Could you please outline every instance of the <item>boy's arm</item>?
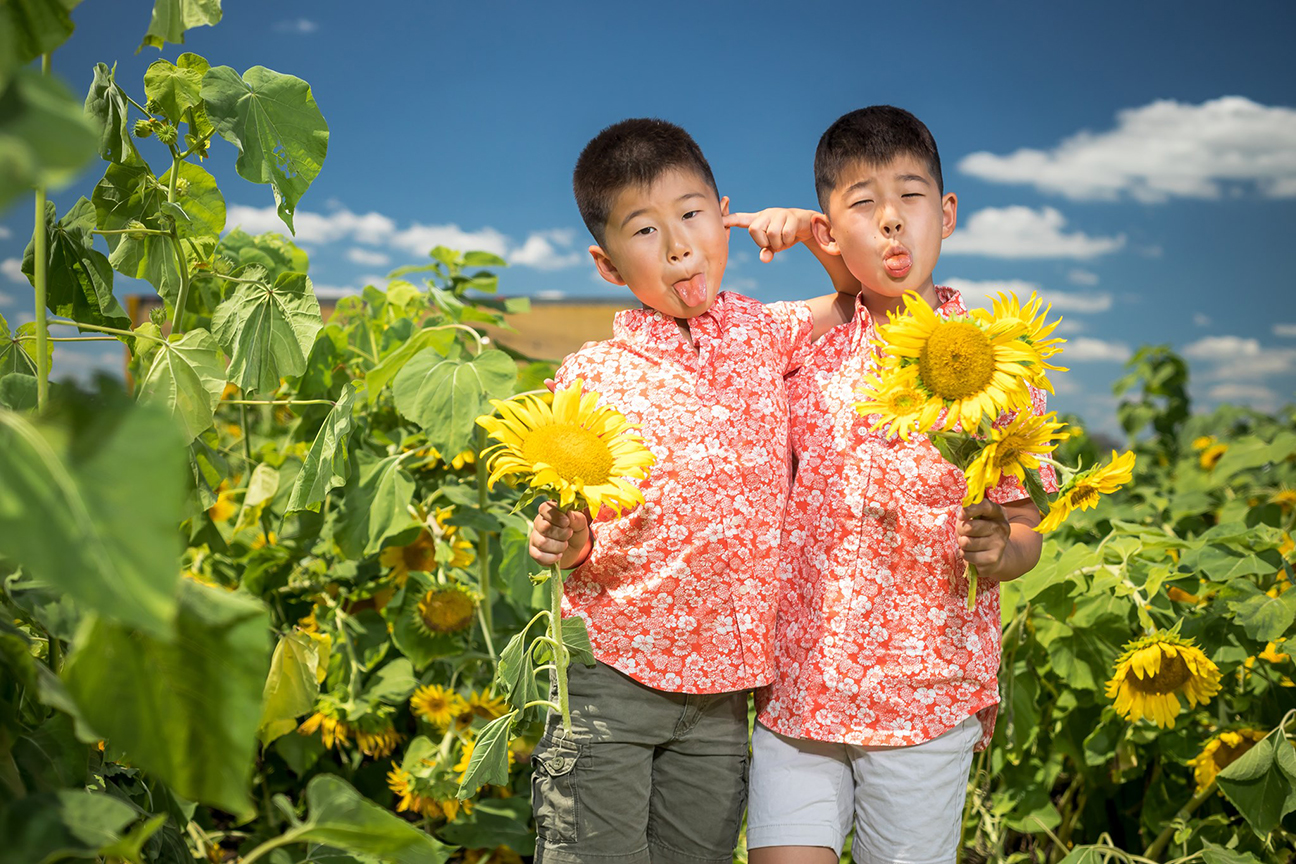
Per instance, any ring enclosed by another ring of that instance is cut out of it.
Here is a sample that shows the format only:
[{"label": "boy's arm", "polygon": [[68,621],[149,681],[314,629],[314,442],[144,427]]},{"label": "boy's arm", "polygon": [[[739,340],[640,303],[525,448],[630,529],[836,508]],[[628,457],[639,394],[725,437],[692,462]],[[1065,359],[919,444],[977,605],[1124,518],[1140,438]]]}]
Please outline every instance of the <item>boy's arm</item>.
[{"label": "boy's arm", "polygon": [[818,215],[815,211],[796,208],[768,208],[755,213],[733,213],[724,218],[725,227],[745,227],[761,250],[760,259],[764,262],[771,262],[775,254],[803,242],[820,262],[829,276],[836,293],[813,298],[806,301],[813,315],[814,325],[811,338],[817,339],[831,328],[850,320],[854,310],[854,296],[860,292],[860,283],[848,270],[841,256],[828,253],[817,241],[811,229],[813,218]]},{"label": "boy's arm", "polygon": [[1033,529],[1042,519],[1038,509],[1029,498],[998,504],[988,499],[962,509],[957,527],[957,539],[965,561],[976,566],[979,577],[996,581],[1010,581],[1030,571],[1038,562],[1041,552],[1043,536]]}]

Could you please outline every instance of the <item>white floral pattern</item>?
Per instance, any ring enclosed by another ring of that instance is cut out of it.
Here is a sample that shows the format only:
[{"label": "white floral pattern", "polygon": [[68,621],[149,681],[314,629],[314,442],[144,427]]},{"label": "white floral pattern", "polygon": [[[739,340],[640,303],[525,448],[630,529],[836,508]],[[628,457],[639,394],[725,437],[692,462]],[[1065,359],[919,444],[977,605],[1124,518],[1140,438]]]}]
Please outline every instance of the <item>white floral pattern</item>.
[{"label": "white floral pattern", "polygon": [[[997,677],[1000,655],[999,585],[981,583],[974,610],[966,610],[967,582],[954,531],[966,485],[961,471],[943,459],[924,435],[907,442],[867,431],[877,417],[859,417],[854,408],[867,375],[877,369],[876,331],[867,309],[858,301],[854,319],[828,332],[788,383],[796,476],[785,520],[775,682],[757,693],[760,723],[782,735],[868,746],[905,746],[931,740],[976,713],[983,726],[982,749],[992,735],[998,699]],[[1028,497],[1015,478],[1007,477],[987,491],[987,499],[1003,503]],[[940,316],[967,312],[958,291],[937,287]],[[1032,410],[1042,414],[1046,405],[1043,392],[1032,388]],[[1048,467],[1040,478],[1048,491],[1057,491],[1054,473]]]},{"label": "white floral pattern", "polygon": [[566,359],[555,377],[560,386],[579,378],[636,424],[657,460],[647,480],[638,482],[645,504],[617,519],[606,510],[595,519],[595,543],[589,559],[567,577],[563,610],[586,620],[596,658],[650,687],[668,692],[701,693],[729,692],[766,684],[773,678],[773,642],[781,520],[789,489],[788,409],[784,377],[809,351],[812,322],[809,307],[802,303],[763,304],[723,291],[709,311],[689,321],[697,352],[687,344],[674,319],[645,308],[617,314],[611,340],[588,344]]}]

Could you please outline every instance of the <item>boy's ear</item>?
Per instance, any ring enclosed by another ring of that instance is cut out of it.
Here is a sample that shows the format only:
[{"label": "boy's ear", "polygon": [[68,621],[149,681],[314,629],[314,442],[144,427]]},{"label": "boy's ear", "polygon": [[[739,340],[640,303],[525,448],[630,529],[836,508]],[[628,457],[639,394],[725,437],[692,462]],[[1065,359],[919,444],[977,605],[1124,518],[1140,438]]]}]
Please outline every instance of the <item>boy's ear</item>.
[{"label": "boy's ear", "polygon": [[815,212],[811,220],[811,230],[816,241],[825,252],[834,255],[841,255],[841,251],[832,234],[831,224],[823,214]]},{"label": "boy's ear", "polygon": [[946,193],[942,199],[942,210],[943,214],[942,223],[942,239],[947,239],[955,229],[957,222],[957,198],[955,194],[951,193]]},{"label": "boy's ear", "polygon": [[730,200],[726,195],[720,199],[720,211],[722,218],[729,216],[729,204]]},{"label": "boy's ear", "polygon": [[598,245],[590,245],[588,250],[592,257],[599,275],[606,281],[614,285],[625,286],[626,282],[620,275],[615,265],[602,247]]}]

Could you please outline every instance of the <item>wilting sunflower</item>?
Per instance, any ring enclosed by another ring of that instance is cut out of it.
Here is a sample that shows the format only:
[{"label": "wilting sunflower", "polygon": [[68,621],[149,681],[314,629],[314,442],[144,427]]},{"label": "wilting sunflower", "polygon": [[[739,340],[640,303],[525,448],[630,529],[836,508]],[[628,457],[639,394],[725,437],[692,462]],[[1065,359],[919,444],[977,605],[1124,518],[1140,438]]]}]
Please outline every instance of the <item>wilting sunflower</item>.
[{"label": "wilting sunflower", "polygon": [[1172,631],[1160,631],[1127,643],[1124,651],[1117,660],[1113,677],[1107,682],[1106,695],[1115,699],[1114,709],[1124,718],[1135,721],[1145,717],[1152,720],[1161,728],[1174,727],[1176,717],[1181,709],[1178,696],[1183,695],[1192,707],[1207,702],[1220,690],[1220,674],[1218,668],[1193,642]]},{"label": "wilting sunflower", "polygon": [[582,393],[583,382],[578,378],[571,386],[556,391],[551,398],[525,395],[507,401],[491,400],[500,417],[482,416],[477,421],[497,443],[485,451],[490,461],[489,487],[502,478],[515,477],[524,481],[533,489],[551,494],[564,509],[588,507],[594,515],[605,505],[620,513],[643,502],[642,494],[628,479],[644,479],[655,458],[623,415],[610,407],[598,407],[599,394],[592,391]]},{"label": "wilting sunflower", "polygon": [[350,728],[347,724],[334,716],[327,709],[314,713],[304,721],[298,729],[298,733],[304,735],[311,735],[319,730],[323,745],[327,748],[341,748],[349,743]]},{"label": "wilting sunflower", "polygon": [[496,719],[506,713],[509,709],[506,701],[502,697],[490,695],[489,689],[483,689],[471,693],[466,701],[468,706],[475,715],[488,721]]},{"label": "wilting sunflower", "polygon": [[1062,352],[1061,344],[1067,340],[1049,336],[1061,321],[1061,317],[1050,323],[1045,322],[1052,304],[1045,305],[1034,291],[1023,306],[1013,292],[999,294],[992,298],[992,311],[981,309],[973,310],[971,314],[987,326],[996,321],[1004,322],[1017,321],[1023,326],[1024,332],[1022,336],[1039,354],[1039,366],[1032,369],[1029,382],[1052,393],[1053,389],[1047,378],[1045,370],[1068,371],[1065,367],[1054,366],[1046,362],[1048,358]]},{"label": "wilting sunflower", "polygon": [[1000,413],[1024,407],[1028,401],[1027,382],[1041,362],[1039,352],[1023,338],[1026,326],[1020,320],[985,320],[969,316],[941,317],[915,292],[905,292],[905,314],[891,316],[889,322],[877,328],[885,354],[883,363],[889,368],[916,365],[918,386],[948,409],[942,429],[950,430],[960,423],[963,430],[971,433],[979,427],[983,417],[993,420]]},{"label": "wilting sunflower", "polygon": [[395,730],[390,720],[374,721],[371,728],[360,727],[355,729],[355,734],[357,746],[365,755],[375,758],[380,758],[390,755],[405,736]]},{"label": "wilting sunflower", "polygon": [[448,583],[443,585],[437,585],[426,592],[418,604],[415,623],[421,631],[430,636],[458,632],[471,626],[478,602],[477,596],[468,589],[456,583]]},{"label": "wilting sunflower", "polygon": [[440,685],[433,684],[420,687],[412,694],[409,705],[412,711],[434,725],[443,728],[447,727],[453,718],[463,711],[466,703],[456,692]]},{"label": "wilting sunflower", "polygon": [[404,546],[387,548],[380,553],[379,564],[393,569],[391,574],[397,585],[405,585],[410,571],[435,572],[438,564],[436,555],[438,546],[438,539],[451,547],[452,556],[447,565],[457,568],[464,568],[470,565],[475,557],[472,543],[462,536],[457,526],[449,525],[448,521],[454,511],[453,506],[436,510],[428,528],[421,531],[414,541]]},{"label": "wilting sunflower", "polygon": [[1233,762],[1268,734],[1264,731],[1252,728],[1245,728],[1236,730],[1222,732],[1210,739],[1199,754],[1187,763],[1193,767],[1198,794],[1204,791],[1215,778],[1218,773]]},{"label": "wilting sunflower", "polygon": [[928,429],[934,425],[943,406],[941,402],[931,398],[917,386],[918,369],[916,365],[893,370],[884,377],[874,376],[860,392],[862,401],[855,405],[856,412],[862,416],[879,415],[870,428],[870,432],[885,426],[885,435],[890,438],[898,435],[907,441],[910,434],[919,429]]},{"label": "wilting sunflower", "polygon": [[1041,533],[1046,533],[1055,529],[1075,510],[1091,509],[1095,507],[1101,495],[1112,493],[1131,480],[1135,457],[1131,450],[1119,455],[1113,450],[1111,462],[1104,466],[1094,468],[1077,474],[1060,490],[1048,513],[1035,530]]},{"label": "wilting sunflower", "polygon": [[1208,471],[1212,471],[1228,449],[1228,445],[1223,443],[1214,443],[1202,451],[1199,456],[1199,464],[1202,470]]},{"label": "wilting sunflower", "polygon": [[414,812],[429,818],[438,818],[445,815],[443,809],[435,798],[420,794],[417,790],[417,782],[413,775],[393,762],[393,770],[387,774],[387,783],[392,792],[401,797],[395,809],[399,812]]},{"label": "wilting sunflower", "polygon": [[1058,443],[1070,437],[1064,423],[1054,421],[1055,413],[1050,413],[1042,417],[1023,410],[1004,428],[992,428],[988,442],[965,471],[968,491],[962,503],[965,507],[984,499],[986,489],[998,484],[1003,475],[1011,475],[1024,484],[1026,470],[1040,468],[1038,456],[1050,453]]}]

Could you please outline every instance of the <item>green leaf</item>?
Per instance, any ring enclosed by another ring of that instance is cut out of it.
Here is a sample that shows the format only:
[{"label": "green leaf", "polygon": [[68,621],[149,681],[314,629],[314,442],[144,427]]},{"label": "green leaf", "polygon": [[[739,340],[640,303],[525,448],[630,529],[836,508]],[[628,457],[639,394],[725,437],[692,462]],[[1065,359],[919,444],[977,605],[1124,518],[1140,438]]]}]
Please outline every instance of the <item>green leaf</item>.
[{"label": "green leaf", "polygon": [[1052,670],[1072,687],[1085,690],[1096,690],[1102,682],[1109,660],[1117,652],[1099,627],[1072,627],[1050,619],[1037,619],[1037,638],[1046,648]]},{"label": "green leaf", "polygon": [[319,307],[309,279],[304,273],[287,273],[277,277],[273,287],[261,282],[240,284],[233,294],[219,305],[212,319],[212,330],[230,356],[229,379],[246,391],[270,392],[278,388],[280,378],[301,375],[305,370],[307,357],[317,334],[322,326]]},{"label": "green leaf", "polygon": [[578,616],[562,619],[563,633],[563,643],[567,647],[571,660],[592,668],[596,665],[591,642],[584,619]]},{"label": "green leaf", "polygon": [[22,411],[35,410],[37,406],[37,380],[35,376],[19,373],[11,373],[0,377],[0,407],[6,407],[15,411]]},{"label": "green leaf", "polygon": [[373,704],[381,703],[391,705],[399,705],[405,702],[419,684],[414,676],[412,664],[409,659],[402,657],[392,661],[376,671],[371,679],[367,682],[360,699]]},{"label": "green leaf", "polygon": [[[5,88],[0,91],[0,207],[19,195],[30,195],[34,186],[60,187],[72,181],[77,173],[94,154],[98,137],[92,121],[84,114],[81,103],[56,79],[28,69],[20,69]],[[11,9],[12,4],[0,4],[0,10]],[[0,79],[7,77],[5,69],[0,69]]]},{"label": "green leaf", "polygon": [[1201,855],[1205,864],[1261,864],[1261,860],[1249,853],[1217,845],[1205,840],[1201,851]]},{"label": "green leaf", "polygon": [[[300,825],[289,830],[284,836],[295,842],[315,842],[338,848],[354,855],[370,856],[392,864],[444,864],[451,850],[409,823],[366,799],[344,781],[336,776],[324,774],[311,779],[305,794],[308,810],[307,819]],[[286,806],[291,806],[287,799],[280,797]]]},{"label": "green leaf", "polygon": [[271,184],[280,217],[294,234],[293,215],[298,202],[318,174],[326,156],[329,136],[327,124],[314,100],[310,86],[303,80],[258,66],[251,67],[241,78],[233,68],[223,66],[210,69],[204,77],[201,95],[207,107],[207,113],[218,134],[239,148],[240,154],[235,167],[239,175],[253,182]]},{"label": "green leaf", "polygon": [[263,747],[296,727],[296,718],[311,711],[319,694],[319,658],[318,644],[303,632],[289,632],[282,636],[276,646],[262,693],[262,712],[257,734]]},{"label": "green leaf", "polygon": [[33,576],[76,597],[79,604],[157,635],[166,634],[175,612],[174,588],[179,578],[179,541],[175,527],[184,492],[184,452],[170,418],[158,411],[141,407],[131,411],[99,411],[71,446],[65,430],[39,427],[20,415],[0,410],[0,552],[23,564]]},{"label": "green leaf", "polygon": [[7,860],[37,864],[71,858],[96,858],[102,848],[118,840],[123,829],[136,819],[136,811],[132,806],[108,794],[68,789],[20,798],[0,815],[0,834],[5,840],[4,853]]},{"label": "green leaf", "polygon": [[1258,837],[1263,838],[1273,830],[1284,816],[1296,808],[1296,750],[1284,737],[1281,729],[1276,729],[1220,772],[1216,779],[1220,788],[1246,820]]},{"label": "green leaf", "polygon": [[[113,278],[109,260],[93,247],[92,231],[95,227],[95,211],[88,200],[81,198],[61,220],[56,220],[56,211],[52,202],[47,202],[46,211],[47,248],[48,252],[47,308],[57,315],[84,323],[123,329],[130,326],[129,318],[113,294]],[[34,284],[34,243],[29,243],[23,257],[22,270]]]},{"label": "green leaf", "polygon": [[1110,847],[1092,845],[1090,846],[1075,846],[1058,864],[1107,864],[1110,853]]},{"label": "green leaf", "polygon": [[353,383],[348,383],[318,431],[295,479],[286,508],[287,512],[304,510],[319,511],[322,502],[330,490],[344,485],[349,473],[349,453],[347,446],[353,425],[353,416],[356,388]]},{"label": "green leaf", "polygon": [[398,533],[415,524],[408,510],[414,491],[414,480],[400,465],[401,454],[393,455],[376,461],[364,450],[358,452],[358,471],[353,480],[348,483],[335,533],[335,540],[347,558],[358,559],[377,552],[385,539]]},{"label": "green leaf", "polygon": [[1230,581],[1220,595],[1250,638],[1263,642],[1270,642],[1288,633],[1296,617],[1296,592],[1290,591],[1271,597],[1246,578],[1237,578]]},{"label": "green leaf", "polygon": [[221,0],[155,0],[149,27],[135,53],[138,54],[146,45],[162,50],[164,43],[184,44],[184,31],[200,26],[210,26],[219,23],[222,17]]},{"label": "green leaf", "polygon": [[130,103],[126,93],[115,83],[115,67],[111,69],[104,63],[98,63],[94,68],[94,77],[84,104],[84,111],[95,123],[99,133],[98,154],[103,160],[116,163],[135,164],[141,161],[132,137],[132,123],[129,117]]},{"label": "green leaf", "polygon": [[465,799],[475,795],[482,785],[489,783],[499,785],[508,784],[509,737],[515,713],[511,712],[492,721],[482,729],[475,741],[470,760],[457,793],[458,798]]},{"label": "green leaf", "polygon": [[173,125],[177,126],[184,120],[186,111],[202,105],[201,90],[204,75],[209,69],[209,62],[204,58],[194,53],[185,53],[178,56],[175,65],[164,59],[155,60],[144,73],[145,94],[149,102]]},{"label": "green leaf", "polygon": [[522,712],[527,704],[540,698],[529,647],[524,638],[526,634],[519,632],[514,635],[501,653],[499,659],[496,681],[502,694],[511,706]]},{"label": "green leaf", "polygon": [[442,453],[458,453],[471,445],[477,417],[491,410],[488,400],[508,397],[517,377],[516,363],[502,351],[488,349],[465,361],[457,350],[446,357],[430,349],[416,354],[397,375],[393,383],[393,392],[397,411],[423,428],[430,444]]},{"label": "green leaf", "polygon": [[0,90],[8,83],[8,76],[11,71],[62,45],[75,29],[69,14],[82,0],[23,0],[23,2],[6,2],[0,5]]},{"label": "green leaf", "polygon": [[[31,323],[20,325],[15,332],[11,333],[3,316],[0,314],[0,378],[10,374],[36,375],[37,369],[35,334],[35,326]],[[47,356],[52,357],[53,343],[47,343]]]},{"label": "green leaf", "polygon": [[173,631],[164,639],[142,634],[107,619],[100,618],[79,640],[64,672],[68,687],[89,723],[128,754],[131,764],[157,775],[180,795],[249,818],[253,811],[249,794],[267,670],[269,618],[262,604],[248,596],[182,579],[178,613]]},{"label": "green leaf", "polygon": [[394,608],[389,605],[386,611],[391,627],[391,639],[417,670],[424,670],[433,660],[462,653],[464,649],[463,640],[454,634],[442,633],[427,633],[420,626],[418,608],[421,599],[432,586],[430,580],[425,574],[414,572],[410,576],[399,602]]},{"label": "green leaf", "polygon": [[461,266],[468,267],[507,267],[508,263],[505,259],[493,253],[482,251],[471,251],[464,253]]},{"label": "green leaf", "polygon": [[427,328],[418,331],[395,351],[385,357],[366,374],[367,398],[370,405],[374,404],[380,396],[383,388],[390,379],[402,370],[412,357],[427,348],[442,356],[448,354],[454,342],[454,331],[447,329]]},{"label": "green leaf", "polygon": [[235,525],[235,531],[243,530],[257,525],[266,504],[273,499],[279,485],[279,471],[268,463],[258,463],[252,472]]},{"label": "green leaf", "polygon": [[505,799],[481,799],[476,802],[472,813],[448,823],[438,831],[438,835],[446,841],[471,849],[492,848],[503,845],[522,856],[533,856],[535,848],[535,832],[528,827],[532,813],[530,800],[524,796]]},{"label": "green leaf", "polygon": [[215,410],[225,383],[225,373],[215,340],[206,330],[195,329],[174,340],[161,345],[140,385],[140,400],[161,404],[175,417],[184,433],[186,442],[190,442],[212,425]]}]

